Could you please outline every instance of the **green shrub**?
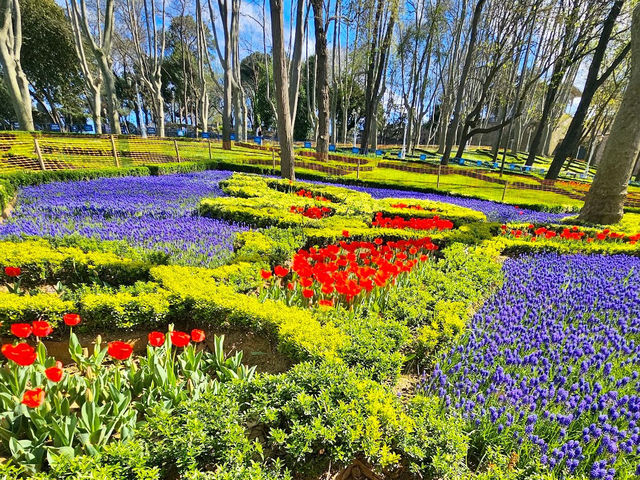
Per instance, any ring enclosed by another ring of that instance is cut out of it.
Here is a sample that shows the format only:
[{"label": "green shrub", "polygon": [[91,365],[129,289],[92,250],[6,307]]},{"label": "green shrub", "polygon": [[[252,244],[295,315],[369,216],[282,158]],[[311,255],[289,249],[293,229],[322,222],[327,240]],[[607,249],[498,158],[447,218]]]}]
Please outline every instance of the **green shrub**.
[{"label": "green shrub", "polygon": [[527,239],[500,237],[493,241],[496,247],[502,251],[503,255],[510,256],[543,252],[555,252],[561,254],[579,253],[590,254],[604,254],[608,255],[621,254],[635,256],[640,256],[640,244],[633,245],[629,243],[615,242],[605,242],[607,241],[587,243],[579,241],[565,240],[554,238],[550,239],[542,238],[533,242]]},{"label": "green shrub", "polygon": [[121,257],[111,252],[90,251],[86,252],[76,247],[54,247],[43,239],[18,242],[0,241],[0,284],[14,281],[4,274],[4,267],[11,266],[17,266],[22,269],[21,282],[22,287],[31,287],[36,285],[61,283],[88,283],[99,281],[111,284],[130,284],[140,280],[147,280],[149,276],[149,264],[144,261]]},{"label": "green shrub", "polygon": [[255,440],[250,440],[247,436],[246,427],[235,394],[223,386],[216,392],[210,392],[199,398],[183,402],[177,409],[170,411],[159,406],[151,411],[148,416],[148,422],[138,429],[138,436],[150,447],[149,463],[159,468],[165,478],[178,478],[206,480],[289,480],[291,476],[284,472],[278,462],[272,467],[256,460],[263,455],[262,446]]},{"label": "green shrub", "polygon": [[63,455],[55,458],[48,473],[42,473],[28,477],[35,480],[161,480],[159,469],[147,465],[148,455],[145,444],[138,441],[129,441],[127,442],[117,442],[105,445],[97,455],[68,457]]},{"label": "green shrub", "polygon": [[344,340],[343,334],[332,324],[321,325],[308,310],[290,307],[271,300],[261,302],[257,297],[239,294],[230,286],[217,284],[212,270],[200,268],[167,266],[158,266],[151,269],[151,275],[165,289],[169,291],[169,301],[175,316],[188,318],[205,325],[247,327],[273,335],[278,339],[280,350],[294,358],[335,358],[337,350]]},{"label": "green shrub", "polygon": [[143,326],[152,328],[169,323],[169,313],[170,315],[169,293],[161,288],[156,291],[140,292],[119,291],[110,293],[88,293],[84,294],[78,304],[79,312],[84,320],[82,327],[88,329],[126,329]]},{"label": "green shrub", "polygon": [[28,294],[20,295],[0,291],[0,331],[5,332],[9,332],[11,324],[16,323],[23,323],[41,319],[49,321],[53,328],[59,325],[64,314],[73,311],[73,303],[68,301],[62,300],[58,295],[45,293],[33,295]]},{"label": "green shrub", "polygon": [[392,469],[400,463],[401,458],[396,443],[413,429],[413,422],[402,410],[400,402],[396,396],[374,381],[359,378],[357,374],[342,365],[329,362],[323,362],[318,364],[305,363],[294,366],[287,374],[262,376],[249,383],[236,386],[240,404],[248,421],[263,430],[266,442],[265,449],[273,455],[284,459],[285,464],[296,471],[307,473],[323,471],[329,462],[335,467],[346,466],[356,458],[362,458],[380,468]]},{"label": "green shrub", "polygon": [[288,262],[294,253],[294,252],[303,247],[305,242],[303,232],[298,229],[288,229],[270,228],[259,231],[248,231],[237,234],[234,244],[235,257],[235,261],[240,262],[250,262],[260,265],[267,265],[271,266]]},{"label": "green shrub", "polygon": [[16,194],[16,187],[7,180],[0,178],[0,215],[8,206],[14,198]]},{"label": "green shrub", "polygon": [[15,187],[29,186],[58,181],[74,181],[87,180],[105,177],[140,176],[146,176],[151,174],[147,167],[139,166],[132,166],[130,167],[109,167],[93,169],[63,170],[28,171],[24,170],[0,174],[0,179],[4,179],[10,183]]}]

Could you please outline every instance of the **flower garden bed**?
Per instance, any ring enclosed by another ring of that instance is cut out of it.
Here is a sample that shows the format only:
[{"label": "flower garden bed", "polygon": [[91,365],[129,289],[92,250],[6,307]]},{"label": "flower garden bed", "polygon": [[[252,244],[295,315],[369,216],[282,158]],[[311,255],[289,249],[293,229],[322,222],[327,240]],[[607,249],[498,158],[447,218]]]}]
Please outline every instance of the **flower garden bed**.
[{"label": "flower garden bed", "polygon": [[[636,427],[626,423],[632,408],[634,319],[638,269],[632,256],[565,256],[553,254],[504,261],[504,254],[543,250],[638,254],[639,246],[628,238],[598,240],[594,229],[579,229],[597,238],[591,242],[563,238],[564,227],[545,223],[556,218],[549,214],[527,232],[541,229],[536,242],[502,233],[525,228],[518,222],[505,227],[486,221],[498,209],[512,220],[528,220],[533,213],[512,207],[482,205],[486,213],[408,192],[381,193],[247,175],[211,171],[158,177],[132,177],[49,184],[22,188],[14,216],[0,227],[0,319],[7,361],[0,370],[6,395],[0,395],[0,442],[8,461],[0,465],[0,478],[174,479],[255,479],[322,478],[360,473],[381,478],[592,478],[614,467],[617,479],[634,474],[638,458],[627,451]],[[578,417],[572,409],[587,399],[576,376],[581,364],[564,373],[580,347],[611,408],[614,387],[625,401],[619,418]],[[424,371],[419,388],[395,388],[400,378],[409,378]],[[609,437],[591,435],[585,444],[583,429],[593,424]],[[243,357],[225,355],[218,333],[227,337],[225,350],[244,350]],[[568,398],[558,401],[560,375],[565,377]],[[161,337],[173,323],[186,334]],[[554,425],[574,412],[564,434]],[[504,374],[487,384],[484,370],[495,376],[500,363]],[[104,335],[86,351],[80,346],[98,335]],[[546,380],[533,374],[548,368]],[[72,340],[67,356],[59,349]],[[600,267],[608,274],[597,277],[593,272]],[[595,338],[589,348],[584,335]],[[528,424],[532,412],[540,418]],[[611,332],[614,344],[604,341]],[[510,426],[502,421],[513,414]]]}]

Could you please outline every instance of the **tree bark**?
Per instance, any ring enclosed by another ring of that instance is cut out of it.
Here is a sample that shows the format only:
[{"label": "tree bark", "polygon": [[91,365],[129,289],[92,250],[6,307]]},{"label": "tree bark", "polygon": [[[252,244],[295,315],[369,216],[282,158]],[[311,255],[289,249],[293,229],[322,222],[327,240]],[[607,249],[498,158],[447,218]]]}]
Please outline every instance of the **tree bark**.
[{"label": "tree bark", "polygon": [[295,171],[293,141],[293,132],[288,93],[289,78],[284,45],[283,10],[282,0],[270,0],[271,27],[272,33],[274,73],[276,104],[278,115],[277,127],[280,146],[281,174],[283,178],[295,180]]},{"label": "tree bark", "polygon": [[22,32],[20,4],[18,0],[0,0],[0,61],[4,75],[4,79],[11,102],[19,124],[22,130],[33,131],[34,127],[32,112],[31,96],[29,90],[29,83],[21,65]]},{"label": "tree bark", "polygon": [[469,44],[467,48],[467,52],[459,84],[453,111],[453,115],[450,126],[448,128],[445,143],[445,148],[441,160],[441,165],[447,165],[455,139],[455,137],[460,119],[460,114],[466,81],[471,65],[472,58],[474,53],[477,36],[478,26],[485,0],[478,0],[473,14]]},{"label": "tree bark", "polygon": [[623,208],[629,182],[640,147],[640,130],[638,126],[640,122],[640,4],[634,8],[631,30],[631,77],[605,146],[602,160],[597,170],[596,175],[587,196],[579,217],[580,221],[598,224],[613,224],[619,222],[623,216]]},{"label": "tree bark", "polygon": [[605,52],[618,16],[619,16],[624,0],[617,0],[613,5],[604,23],[598,43],[594,52],[579,104],[563,140],[557,148],[554,158],[546,175],[546,179],[556,179],[567,158],[573,156],[578,149],[583,130],[584,122],[595,93],[600,86],[613,72],[615,68],[628,52],[630,46],[625,47],[612,66],[604,72],[602,76],[598,77],[601,66],[604,59]]},{"label": "tree bark", "polygon": [[325,28],[323,11],[324,9],[324,0],[311,0],[314,14],[315,40],[315,49],[317,65],[316,74],[316,93],[318,112],[318,131],[316,141],[316,152],[324,159],[328,158],[329,135],[329,94],[328,71],[327,37]]}]

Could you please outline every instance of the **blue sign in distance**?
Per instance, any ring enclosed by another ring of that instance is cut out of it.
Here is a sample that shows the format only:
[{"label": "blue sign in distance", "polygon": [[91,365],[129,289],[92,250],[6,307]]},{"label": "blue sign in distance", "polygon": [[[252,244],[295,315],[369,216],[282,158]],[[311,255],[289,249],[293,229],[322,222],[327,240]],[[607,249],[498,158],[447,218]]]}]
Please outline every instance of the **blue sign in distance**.
[{"label": "blue sign in distance", "polygon": [[304,148],[311,148],[311,142],[307,141],[305,141],[304,144]]},{"label": "blue sign in distance", "polygon": [[94,130],[93,125],[89,124],[85,124],[83,127],[83,131],[88,132],[93,132]]},{"label": "blue sign in distance", "polygon": [[331,152],[335,152],[336,150],[336,145],[332,144],[330,144],[329,147],[329,151]]},{"label": "blue sign in distance", "polygon": [[360,152],[360,149],[357,147],[352,147],[352,153],[356,154]]},{"label": "blue sign in distance", "polygon": [[257,136],[255,137],[254,138],[254,142],[258,145],[262,145],[262,137]]},{"label": "blue sign in distance", "polygon": [[232,133],[231,135],[230,133],[230,140],[231,140],[235,141],[236,139],[236,135]]},{"label": "blue sign in distance", "polygon": [[375,151],[376,155],[381,156],[384,154],[382,150],[379,149]]},{"label": "blue sign in distance", "polygon": [[147,127],[147,134],[151,135],[155,135],[157,131],[156,128],[157,127]]},{"label": "blue sign in distance", "polygon": [[184,137],[185,135],[185,131],[183,130],[177,130],[177,136],[180,137]]},{"label": "blue sign in distance", "polygon": [[426,154],[421,154],[420,156],[420,160],[423,161],[427,160],[426,159]]},{"label": "blue sign in distance", "polygon": [[60,125],[55,123],[51,123],[50,126],[50,130],[54,132],[60,132],[61,130]]},{"label": "blue sign in distance", "polygon": [[202,132],[201,134],[201,138],[206,139],[210,138],[210,133],[208,132]]}]

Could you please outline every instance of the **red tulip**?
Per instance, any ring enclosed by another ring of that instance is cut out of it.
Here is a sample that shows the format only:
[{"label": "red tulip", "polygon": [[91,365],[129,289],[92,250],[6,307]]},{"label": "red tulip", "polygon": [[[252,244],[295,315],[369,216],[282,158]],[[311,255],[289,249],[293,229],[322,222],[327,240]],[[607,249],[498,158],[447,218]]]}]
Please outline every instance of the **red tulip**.
[{"label": "red tulip", "polygon": [[14,346],[10,344],[3,345],[2,349],[2,353],[9,359],[21,366],[28,366],[33,364],[37,358],[37,354],[34,348],[26,343],[20,343]]},{"label": "red tulip", "polygon": [[114,341],[109,343],[107,351],[110,356],[118,360],[125,360],[131,357],[133,350],[133,346],[125,342],[119,341]]},{"label": "red tulip", "polygon": [[6,276],[11,277],[18,277],[21,273],[21,269],[18,267],[12,267],[8,266],[10,267],[5,267],[4,271]]},{"label": "red tulip", "polygon": [[72,327],[77,325],[81,322],[81,318],[79,314],[68,313],[63,316],[63,320],[66,325]]},{"label": "red tulip", "polygon": [[62,368],[58,366],[58,365],[45,369],[45,374],[50,381],[58,383],[62,378],[63,374],[63,372]]},{"label": "red tulip", "polygon": [[342,236],[346,238],[348,238],[350,236],[349,231],[345,230],[342,231]]},{"label": "red tulip", "polygon": [[260,273],[262,278],[266,280],[270,278],[271,278],[272,274],[270,271],[262,270],[262,268]]},{"label": "red tulip", "polygon": [[309,289],[303,289],[302,291],[302,295],[306,298],[310,298],[314,295],[314,291]]},{"label": "red tulip", "polygon": [[165,335],[161,332],[160,332],[155,331],[148,334],[148,341],[151,346],[155,347],[159,347],[163,345],[165,341]]},{"label": "red tulip", "polygon": [[174,346],[179,347],[186,347],[190,341],[190,337],[188,333],[177,331],[173,331],[175,332],[171,332],[171,342]]},{"label": "red tulip", "polygon": [[32,332],[32,326],[27,323],[15,323],[11,325],[11,333],[17,337],[22,338],[28,338]]},{"label": "red tulip", "polygon": [[32,324],[33,330],[33,334],[38,337],[45,337],[51,334],[54,331],[47,321],[34,321]]},{"label": "red tulip", "polygon": [[205,340],[205,333],[203,330],[197,329],[193,329],[191,332],[191,338],[194,342],[199,343]]},{"label": "red tulip", "polygon": [[37,388],[25,391],[23,395],[22,402],[20,402],[30,408],[36,408],[40,406],[43,402],[45,397],[45,391],[41,388]]},{"label": "red tulip", "polygon": [[278,265],[274,268],[274,272],[277,276],[281,277],[285,277],[289,272],[289,269],[286,268]]}]

